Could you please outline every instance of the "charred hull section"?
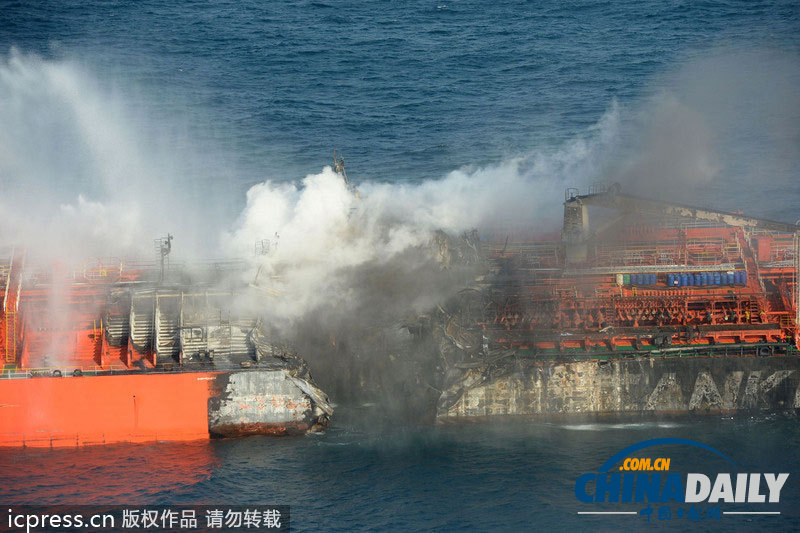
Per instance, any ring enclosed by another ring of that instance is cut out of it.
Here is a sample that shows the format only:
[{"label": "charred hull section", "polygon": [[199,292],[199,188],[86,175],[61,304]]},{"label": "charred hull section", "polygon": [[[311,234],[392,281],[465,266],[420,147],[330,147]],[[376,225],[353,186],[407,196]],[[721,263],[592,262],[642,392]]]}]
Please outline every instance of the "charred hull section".
[{"label": "charred hull section", "polygon": [[214,437],[235,437],[249,435],[289,435],[321,430],[327,427],[333,411],[324,394],[310,381],[294,377],[287,371],[255,371],[225,373],[217,375],[213,382],[212,393],[208,401],[208,424],[209,434]]},{"label": "charred hull section", "polygon": [[538,239],[529,235],[506,236],[480,243],[487,265],[486,272],[421,323],[435,342],[441,367],[437,416],[439,421],[492,416],[529,415],[540,417],[619,414],[643,416],[666,414],[796,411],[800,404],[800,225],[759,219],[736,213],[679,205],[622,194],[619,186],[594,186],[582,196],[576,188],[566,190],[561,238]]},{"label": "charred hull section", "polygon": [[800,408],[800,359],[793,357],[690,357],[686,358],[568,362],[536,362],[519,359],[501,371],[487,372],[486,368],[470,369],[444,391],[437,408],[437,419],[441,422],[487,417],[521,415],[541,417],[595,415],[636,415],[645,416],[687,414],[705,415],[742,413],[793,412]]},{"label": "charred hull section", "polygon": [[301,435],[307,433],[310,428],[307,423],[299,422],[293,422],[289,423],[240,423],[215,426],[210,434],[214,438],[233,438],[257,435],[284,436],[292,436]]}]

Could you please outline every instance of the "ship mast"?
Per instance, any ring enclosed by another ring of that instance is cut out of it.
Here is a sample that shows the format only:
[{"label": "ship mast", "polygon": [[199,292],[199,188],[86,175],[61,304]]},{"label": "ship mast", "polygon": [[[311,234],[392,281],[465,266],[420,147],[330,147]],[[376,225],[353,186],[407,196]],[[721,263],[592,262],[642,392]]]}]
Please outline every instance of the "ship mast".
[{"label": "ship mast", "polygon": [[344,167],[344,158],[339,154],[338,156],[335,148],[333,152],[334,164],[334,171],[340,175],[343,179],[346,185],[350,188],[351,186]]},{"label": "ship mast", "polygon": [[156,248],[160,258],[160,277],[159,282],[163,283],[165,275],[165,262],[168,261],[168,257],[171,251],[171,244],[173,237],[169,232],[167,236],[156,240]]},{"label": "ship mast", "polygon": [[333,169],[343,180],[347,188],[352,192],[356,199],[359,199],[360,197],[357,187],[350,183],[345,170],[343,157],[334,149],[333,153],[334,163]]}]

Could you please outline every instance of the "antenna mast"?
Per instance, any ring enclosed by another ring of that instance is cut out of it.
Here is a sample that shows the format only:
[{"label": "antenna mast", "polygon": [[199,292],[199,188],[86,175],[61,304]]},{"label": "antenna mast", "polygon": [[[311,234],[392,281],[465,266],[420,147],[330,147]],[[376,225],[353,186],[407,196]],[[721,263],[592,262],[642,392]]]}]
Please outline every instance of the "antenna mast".
[{"label": "antenna mast", "polygon": [[156,248],[160,257],[160,282],[163,283],[165,275],[165,264],[168,260],[168,257],[171,251],[171,243],[173,239],[172,235],[168,233],[167,237],[156,240]]},{"label": "antenna mast", "polygon": [[342,156],[337,154],[336,148],[333,152],[334,162],[334,171],[342,176],[346,185],[350,188],[350,183],[345,171],[344,164],[344,160]]}]

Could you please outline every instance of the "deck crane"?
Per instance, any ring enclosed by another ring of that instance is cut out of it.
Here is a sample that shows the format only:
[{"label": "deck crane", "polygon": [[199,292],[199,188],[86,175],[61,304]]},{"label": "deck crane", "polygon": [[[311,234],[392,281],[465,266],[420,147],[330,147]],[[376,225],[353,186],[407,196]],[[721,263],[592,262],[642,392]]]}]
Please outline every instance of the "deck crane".
[{"label": "deck crane", "polygon": [[565,196],[562,238],[565,244],[567,264],[574,264],[587,260],[588,250],[587,242],[592,234],[589,227],[588,207],[595,206],[609,208],[625,214],[635,214],[670,217],[680,217],[743,228],[759,229],[793,235],[794,255],[794,291],[793,300],[795,315],[795,324],[800,324],[800,225],[752,217],[738,213],[660,201],[622,193],[620,184],[616,183],[608,187],[596,186],[590,189],[589,193],[582,196],[576,188],[567,189]]}]

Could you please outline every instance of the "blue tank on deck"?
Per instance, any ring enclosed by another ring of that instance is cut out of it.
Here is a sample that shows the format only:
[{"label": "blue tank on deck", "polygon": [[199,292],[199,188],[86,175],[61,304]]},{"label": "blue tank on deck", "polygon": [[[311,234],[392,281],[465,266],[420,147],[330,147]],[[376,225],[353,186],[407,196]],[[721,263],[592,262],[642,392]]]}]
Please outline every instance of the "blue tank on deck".
[{"label": "blue tank on deck", "polygon": [[694,285],[697,286],[701,286],[702,284],[702,277],[700,273],[695,273],[693,277],[694,277]]},{"label": "blue tank on deck", "polygon": [[655,274],[649,274],[649,284],[651,285],[655,285],[657,282],[657,275]]}]

